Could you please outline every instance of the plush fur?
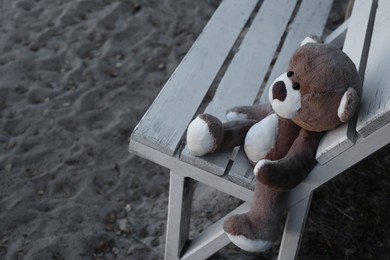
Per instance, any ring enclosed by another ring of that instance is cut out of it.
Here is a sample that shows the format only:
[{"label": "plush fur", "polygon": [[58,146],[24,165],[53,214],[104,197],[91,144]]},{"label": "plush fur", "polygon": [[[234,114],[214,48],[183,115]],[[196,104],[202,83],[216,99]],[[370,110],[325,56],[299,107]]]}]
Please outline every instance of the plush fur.
[{"label": "plush fur", "polygon": [[286,199],[286,192],[298,185],[309,173],[316,164],[315,155],[321,138],[324,132],[334,128],[352,117],[359,104],[361,93],[361,82],[355,66],[345,53],[329,44],[321,44],[312,39],[306,39],[293,55],[289,63],[287,71],[277,78],[272,84],[269,90],[269,103],[251,106],[235,107],[227,112],[228,123],[223,123],[214,116],[205,114],[199,115],[189,127],[187,134],[188,147],[193,154],[198,156],[224,149],[229,149],[242,144],[249,160],[254,166],[254,173],[256,177],[256,184],[253,203],[249,212],[228,218],[224,224],[224,229],[231,241],[244,250],[255,252],[267,250],[279,236]]}]

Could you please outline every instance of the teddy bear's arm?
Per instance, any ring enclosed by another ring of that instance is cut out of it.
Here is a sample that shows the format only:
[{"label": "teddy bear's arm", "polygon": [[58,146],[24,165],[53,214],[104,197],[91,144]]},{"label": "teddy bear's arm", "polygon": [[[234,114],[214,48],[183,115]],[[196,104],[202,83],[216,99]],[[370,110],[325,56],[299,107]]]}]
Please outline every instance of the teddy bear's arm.
[{"label": "teddy bear's arm", "polygon": [[226,114],[228,121],[241,120],[248,120],[246,119],[259,121],[264,118],[272,112],[273,112],[272,108],[270,103],[263,103],[261,104],[249,106],[239,106],[229,109]]},{"label": "teddy bear's arm", "polygon": [[279,160],[273,161],[265,159],[258,162],[255,167],[254,172],[258,180],[269,187],[277,190],[286,191],[292,189],[302,181],[310,172],[316,163],[315,157],[319,142],[323,134],[322,133],[310,132],[301,128],[298,138],[294,142],[286,156]]}]

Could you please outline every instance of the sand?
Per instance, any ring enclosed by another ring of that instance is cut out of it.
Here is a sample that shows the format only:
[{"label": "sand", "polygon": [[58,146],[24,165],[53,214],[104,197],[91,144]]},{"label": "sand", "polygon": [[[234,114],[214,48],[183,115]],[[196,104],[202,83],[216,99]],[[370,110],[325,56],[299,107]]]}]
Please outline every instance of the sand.
[{"label": "sand", "polygon": [[169,175],[167,171],[128,153],[128,139],[132,130],[202,29],[218,3],[214,1],[177,1],[171,0],[157,1],[17,0],[1,0],[0,5],[0,132],[0,259],[91,259],[98,258],[161,259],[163,251]]},{"label": "sand", "polygon": [[[169,180],[169,171],[127,152],[128,139],[132,130],[193,42],[219,3],[219,0],[154,0],[0,0],[0,259],[162,259],[164,250]],[[200,229],[240,203],[239,201],[201,186],[195,192],[193,228]],[[246,254],[233,246],[229,246],[210,259],[266,259],[275,257],[277,249],[263,255]]]}]

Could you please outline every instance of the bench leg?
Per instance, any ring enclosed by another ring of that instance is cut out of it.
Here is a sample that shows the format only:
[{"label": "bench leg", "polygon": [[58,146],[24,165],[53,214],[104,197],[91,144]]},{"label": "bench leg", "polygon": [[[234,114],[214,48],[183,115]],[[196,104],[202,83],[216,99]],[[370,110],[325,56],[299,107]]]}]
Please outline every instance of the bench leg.
[{"label": "bench leg", "polygon": [[297,257],[301,239],[302,234],[305,226],[306,220],[310,207],[312,196],[312,192],[310,195],[289,209],[289,210],[285,226],[278,257],[278,260],[289,260],[294,259]]},{"label": "bench leg", "polygon": [[188,239],[189,233],[191,211],[194,186],[194,180],[174,174],[171,170],[170,177],[169,202],[168,209],[168,215],[166,235],[165,254],[165,259],[168,260],[180,259],[182,248]]}]

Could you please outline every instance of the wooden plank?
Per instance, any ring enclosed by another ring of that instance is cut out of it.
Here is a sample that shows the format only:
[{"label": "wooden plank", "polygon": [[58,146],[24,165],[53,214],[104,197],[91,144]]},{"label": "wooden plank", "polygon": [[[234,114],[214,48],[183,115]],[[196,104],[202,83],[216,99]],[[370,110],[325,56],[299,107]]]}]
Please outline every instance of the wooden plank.
[{"label": "wooden plank", "polygon": [[387,36],[390,28],[390,1],[386,0],[379,0],[375,21],[367,64],[367,66],[364,83],[363,97],[357,124],[357,130],[359,134],[365,137],[375,132],[384,125],[390,122],[390,73],[388,72],[390,65],[390,52],[389,48],[390,44],[390,37]]},{"label": "wooden plank", "polygon": [[[296,16],[290,27],[291,27],[286,37],[286,39],[275,64],[269,80],[268,85],[272,83],[274,79],[286,69],[289,60],[295,50],[299,47],[302,40],[308,35],[313,34],[320,36],[322,35],[331,6],[332,1],[328,0],[324,1],[319,1],[303,0],[300,6]],[[242,148],[235,159],[229,174],[229,179],[243,186],[243,182],[247,182],[247,187],[253,187],[254,179],[252,175],[248,174],[249,172],[253,171],[253,167],[249,165]],[[261,98],[261,102],[268,102],[268,91],[267,88]]]},{"label": "wooden plank", "polygon": [[228,175],[228,177],[231,181],[249,189],[254,190],[255,186],[256,179],[253,172],[253,167],[249,162],[245,154],[243,147],[240,147],[240,149],[234,159],[234,162],[232,167]]},{"label": "wooden plank", "polygon": [[371,39],[376,9],[376,0],[355,0],[349,23],[348,29],[343,47],[343,51],[349,56],[354,63],[360,74],[362,78],[364,77],[365,65],[367,61],[368,52]]},{"label": "wooden plank", "polygon": [[[343,51],[349,56],[356,66],[363,81],[371,36],[376,7],[373,0],[356,0],[353,8],[345,41],[343,48]],[[356,123],[357,117],[354,117],[347,123],[341,125],[335,129],[325,134],[325,135],[321,140],[316,157],[319,163],[324,164],[349,148],[355,143],[356,133]]]},{"label": "wooden plank", "polygon": [[216,75],[248,19],[258,0],[247,0],[243,1],[229,0],[225,0],[220,5],[213,16],[176,70],[166,84],[151,106],[135,129],[131,138],[170,155],[174,154],[189,123],[193,117]]},{"label": "wooden plank", "polygon": [[306,221],[307,216],[309,212],[313,192],[308,197],[304,199],[289,209],[284,230],[278,256],[278,260],[286,260],[297,259],[298,254],[301,240],[303,233]]},{"label": "wooden plank", "polygon": [[231,157],[231,151],[222,151],[218,153],[198,157],[191,154],[188,148],[188,146],[186,146],[183,150],[180,156],[180,159],[199,168],[203,169],[209,172],[218,176],[221,176],[225,174],[226,168]]},{"label": "wooden plank", "polygon": [[261,7],[246,35],[244,40],[240,46],[239,51],[235,56],[220,84],[213,99],[205,110],[206,113],[210,113],[226,122],[225,114],[227,109],[236,106],[253,104],[257,94],[266,75],[277,48],[296,4],[297,0],[265,0]]},{"label": "wooden plank", "polygon": [[333,0],[316,1],[310,0],[303,0],[300,6],[296,16],[287,35],[280,53],[271,73],[265,89],[260,101],[263,102],[268,102],[268,90],[271,83],[281,74],[285,72],[289,61],[292,55],[299,46],[303,39],[304,39],[309,35],[313,35],[322,36],[323,32],[332,4]]},{"label": "wooden plank", "polygon": [[[226,121],[225,114],[226,110],[232,107],[242,105],[251,105],[254,101],[267,72],[284,31],[296,4],[296,0],[266,0],[261,6],[259,11],[245,36],[237,54],[234,57],[222,80],[219,85],[214,97],[204,112],[214,115],[222,120],[220,121]],[[182,151],[181,159],[217,175],[223,175],[230,158],[230,151],[203,157],[195,157],[191,155],[187,147]]]},{"label": "wooden plank", "polygon": [[253,198],[253,191],[239,185],[230,181],[225,175],[221,177],[210,173],[180,160],[175,156],[173,157],[162,152],[145,145],[134,140],[131,140],[130,149],[131,152],[144,158],[174,171],[175,173],[184,177],[189,177],[195,180],[206,184],[211,186],[216,189],[231,195],[244,201],[251,202]]},{"label": "wooden plank", "polygon": [[341,49],[343,47],[345,39],[347,32],[350,19],[345,20],[341,25],[328,35],[324,41],[326,43],[330,43]]}]

